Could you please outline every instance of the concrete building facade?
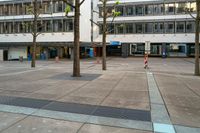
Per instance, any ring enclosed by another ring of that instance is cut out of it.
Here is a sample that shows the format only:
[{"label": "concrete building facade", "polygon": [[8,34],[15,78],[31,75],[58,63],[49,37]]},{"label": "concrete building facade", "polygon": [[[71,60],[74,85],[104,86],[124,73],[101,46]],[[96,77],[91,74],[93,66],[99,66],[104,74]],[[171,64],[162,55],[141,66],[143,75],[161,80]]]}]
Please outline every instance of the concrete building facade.
[{"label": "concrete building facade", "polygon": [[[174,56],[179,57],[194,56],[194,42],[195,38],[194,34],[195,30],[195,22],[185,9],[190,9],[192,15],[196,16],[196,4],[194,0],[120,0],[120,4],[114,8],[115,10],[120,11],[121,15],[115,19],[114,23],[111,25],[112,18],[108,18],[108,28],[111,29],[107,37],[107,54],[111,56],[121,56],[125,57],[132,56],[143,56],[146,50],[148,49],[151,56]],[[54,58],[58,56],[61,58],[73,58],[73,17],[74,11],[72,10],[68,15],[72,17],[66,17],[64,11],[67,5],[61,1],[51,0],[38,0],[38,4],[40,4],[41,11],[38,23],[42,26],[39,26],[38,32],[41,32],[37,39],[38,44],[37,53],[37,59],[43,59]],[[14,60],[19,58],[19,56],[23,56],[24,58],[31,59],[32,44],[31,25],[34,16],[27,11],[32,4],[32,0],[2,0],[0,3],[0,48],[3,60]],[[97,0],[86,0],[81,7],[81,14],[80,35],[81,47],[80,54],[82,58],[93,56],[100,55],[101,51],[101,46],[102,36],[101,27],[91,23],[90,19],[102,26],[103,21],[102,16],[102,3]],[[112,13],[113,7],[115,0],[109,0],[108,5],[108,12]]]}]

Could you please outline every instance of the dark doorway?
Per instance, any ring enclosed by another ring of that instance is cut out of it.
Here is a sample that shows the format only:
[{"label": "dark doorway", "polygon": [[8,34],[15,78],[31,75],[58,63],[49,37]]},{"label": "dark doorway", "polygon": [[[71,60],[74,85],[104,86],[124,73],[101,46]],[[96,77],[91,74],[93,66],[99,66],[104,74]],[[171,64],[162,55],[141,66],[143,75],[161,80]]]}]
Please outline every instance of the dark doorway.
[{"label": "dark doorway", "polygon": [[4,50],[3,53],[3,59],[4,61],[8,61],[8,50]]}]

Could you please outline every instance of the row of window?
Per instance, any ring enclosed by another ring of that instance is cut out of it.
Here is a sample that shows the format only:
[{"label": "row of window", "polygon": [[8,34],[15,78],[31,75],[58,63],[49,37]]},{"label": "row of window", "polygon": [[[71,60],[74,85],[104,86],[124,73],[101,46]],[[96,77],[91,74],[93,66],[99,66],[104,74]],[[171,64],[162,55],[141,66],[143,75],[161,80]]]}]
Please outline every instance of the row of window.
[{"label": "row of window", "polygon": [[[196,12],[196,2],[181,2],[177,3],[173,2],[174,3],[166,3],[158,4],[154,4],[142,5],[144,4],[138,5],[123,5],[117,6],[115,7],[115,11],[121,12],[120,16],[135,16],[152,15],[162,15],[167,14],[165,15],[178,14],[182,14],[187,13],[186,10],[188,10],[192,12]],[[108,7],[107,10],[108,10],[108,14],[112,14],[114,7]],[[101,6],[99,9],[99,16],[102,17],[103,13],[102,8]]]},{"label": "row of window", "polygon": [[[122,23],[108,24],[107,27],[109,34],[143,34],[164,33],[194,33],[195,31],[195,22],[193,21],[170,21],[168,22],[145,22],[127,23]],[[102,26],[101,24],[100,33],[101,35],[102,33]]]},{"label": "row of window", "polygon": [[[31,14],[29,12],[30,7],[33,6],[33,3],[29,3],[31,2],[27,3],[17,3],[2,5],[0,5],[0,16],[18,15],[27,15]],[[66,4],[64,2],[60,1],[53,1],[55,2],[49,1],[42,1],[44,2],[39,2],[38,5],[40,9],[40,13],[42,14],[53,13],[64,12],[66,7]]]},{"label": "row of window", "polygon": [[[38,21],[38,32],[72,32],[73,30],[73,21],[70,19],[60,19],[56,20],[48,20]],[[32,29],[33,22],[31,21],[25,21],[21,22],[17,21],[13,21],[11,22],[0,22],[0,34],[4,34],[21,33],[31,33],[33,28]]]}]

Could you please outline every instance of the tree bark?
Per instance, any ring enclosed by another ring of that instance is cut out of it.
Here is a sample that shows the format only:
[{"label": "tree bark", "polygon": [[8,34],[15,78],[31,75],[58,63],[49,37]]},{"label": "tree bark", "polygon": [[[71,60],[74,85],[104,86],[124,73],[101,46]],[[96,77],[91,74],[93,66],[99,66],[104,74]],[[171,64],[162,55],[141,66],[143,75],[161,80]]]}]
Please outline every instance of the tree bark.
[{"label": "tree bark", "polygon": [[36,46],[37,32],[37,0],[34,0],[33,5],[34,20],[33,23],[33,42],[32,46],[33,44],[33,48],[32,59],[31,66],[33,69],[36,65],[35,66],[36,54]]},{"label": "tree bark", "polygon": [[198,70],[200,70],[199,65],[199,34],[200,22],[199,18],[200,20],[200,8],[199,10],[200,6],[200,0],[197,0],[196,3],[197,7],[196,5],[197,9],[197,13],[195,25],[196,25],[195,31],[196,29],[195,34],[195,75],[198,76],[200,75],[200,71]]},{"label": "tree bark", "polygon": [[106,41],[107,27],[107,9],[106,8],[107,0],[104,0],[103,3],[103,28],[102,43],[102,70],[106,70],[107,69],[106,60]]},{"label": "tree bark", "polygon": [[75,0],[75,10],[74,25],[74,55],[73,70],[73,77],[78,77],[82,76],[80,74],[80,4],[79,6],[80,0]]}]

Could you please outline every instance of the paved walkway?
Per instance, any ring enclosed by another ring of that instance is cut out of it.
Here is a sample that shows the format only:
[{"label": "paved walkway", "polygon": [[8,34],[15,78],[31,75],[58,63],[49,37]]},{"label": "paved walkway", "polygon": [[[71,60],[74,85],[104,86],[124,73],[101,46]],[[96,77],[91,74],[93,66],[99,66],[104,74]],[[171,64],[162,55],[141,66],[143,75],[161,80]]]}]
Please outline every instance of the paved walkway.
[{"label": "paved walkway", "polygon": [[179,133],[200,133],[200,78],[192,75],[193,71],[193,59],[168,59],[150,58],[150,70],[143,70],[143,58],[110,58],[108,61],[108,71],[101,71],[101,64],[96,64],[96,60],[82,60],[81,65],[82,78],[71,78],[72,61],[64,61],[57,63],[50,61],[46,62],[39,61],[36,69],[31,69],[28,62],[18,63],[20,62],[1,62],[0,67],[0,132],[6,133],[15,132],[25,133],[29,132],[42,133],[46,132],[75,133],[91,133],[95,132],[100,133],[110,132],[121,133],[148,133],[152,132]]}]

